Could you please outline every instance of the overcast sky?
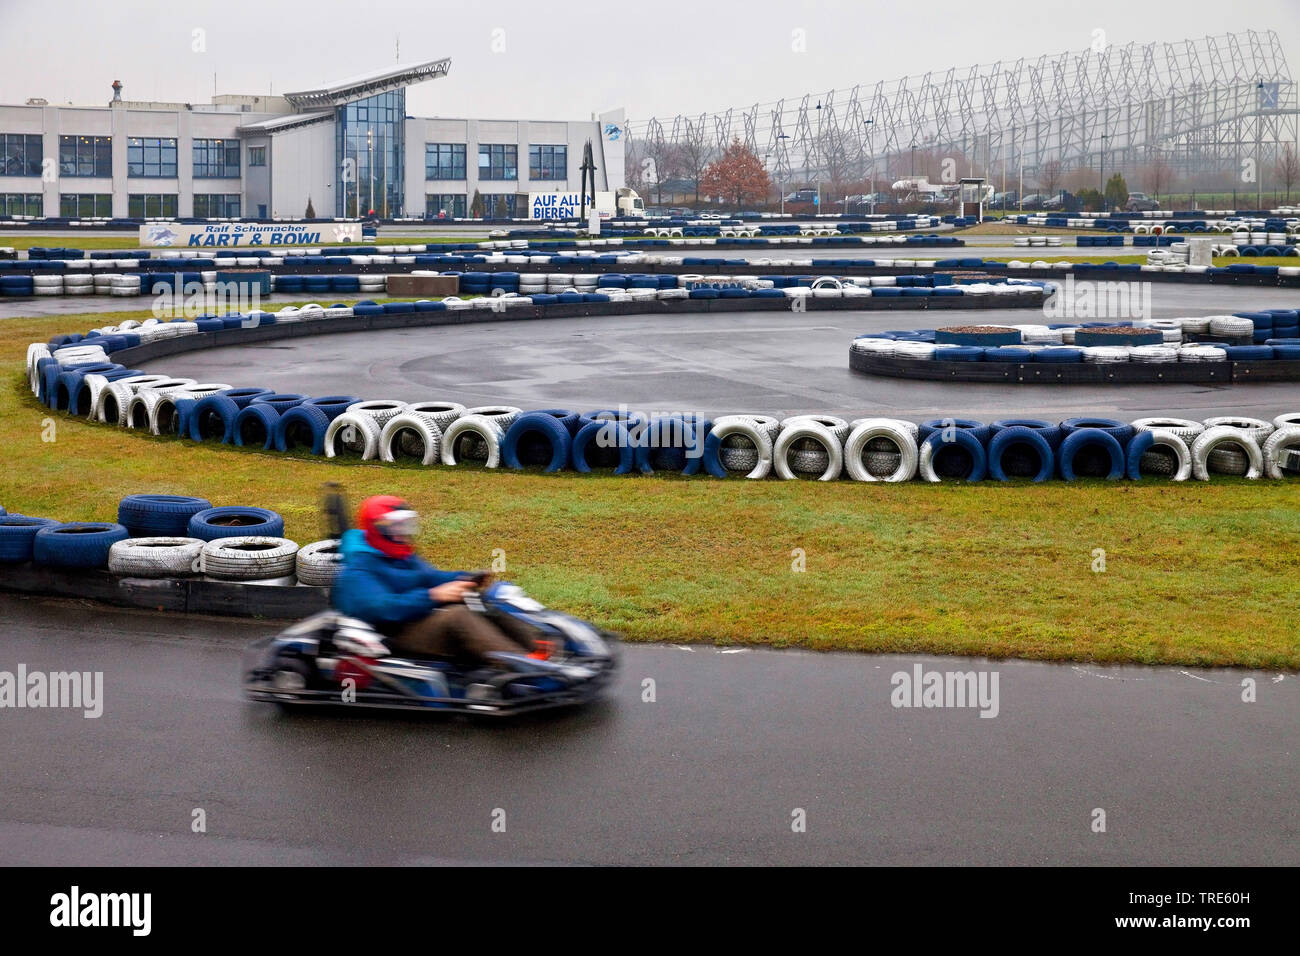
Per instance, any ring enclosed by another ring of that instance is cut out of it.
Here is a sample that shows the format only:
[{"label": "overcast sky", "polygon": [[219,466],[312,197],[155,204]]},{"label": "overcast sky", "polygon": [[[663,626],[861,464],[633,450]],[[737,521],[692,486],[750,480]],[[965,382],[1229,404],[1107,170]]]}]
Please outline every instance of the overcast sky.
[{"label": "overcast sky", "polygon": [[[1249,3],[1230,0],[1090,0],[1081,3],[1056,0],[928,0],[924,2],[825,0],[661,0],[657,2],[498,0],[452,3],[435,0],[167,0],[0,0],[0,103],[19,103],[38,95],[53,103],[104,104],[114,78],[123,81],[127,99],[205,102],[218,93],[261,93],[308,89],[396,62],[399,39],[402,63],[451,56],[451,74],[408,92],[408,112],[417,116],[581,119],[593,112],[623,105],[633,119],[732,107],[957,67],[1087,48],[1101,30],[1107,43],[1172,41],[1250,29],[1277,31],[1293,74],[1300,69],[1300,0]],[[795,52],[796,31],[803,31],[805,52]]]}]

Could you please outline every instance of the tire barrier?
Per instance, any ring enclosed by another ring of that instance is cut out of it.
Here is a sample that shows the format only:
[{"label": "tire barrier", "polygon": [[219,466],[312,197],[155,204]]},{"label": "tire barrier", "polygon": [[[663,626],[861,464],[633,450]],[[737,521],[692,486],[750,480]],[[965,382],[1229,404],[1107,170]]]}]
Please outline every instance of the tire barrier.
[{"label": "tire barrier", "polygon": [[205,543],[199,539],[180,536],[168,537],[133,537],[113,543],[109,550],[107,561],[108,570],[122,576],[150,578],[164,578],[185,577],[199,572],[199,555]]},{"label": "tire barrier", "polygon": [[1121,441],[1112,428],[1076,427],[1062,441],[1058,455],[1058,471],[1061,478],[1067,481],[1073,481],[1080,477],[1103,478],[1107,480],[1116,480],[1125,476],[1127,469],[1127,459]]},{"label": "tire barrier", "polygon": [[567,467],[572,458],[573,435],[570,431],[568,419],[578,420],[576,416],[562,410],[546,410],[520,414],[505,433],[501,448],[501,461],[507,468],[518,469],[541,464],[546,472],[555,472]]},{"label": "tire barrier", "polygon": [[184,537],[188,531],[190,520],[195,514],[212,508],[211,502],[201,498],[175,495],[153,494],[137,494],[124,497],[118,505],[117,523],[125,527],[133,538],[154,537]]},{"label": "tire barrier", "polygon": [[298,549],[295,561],[296,576],[299,584],[316,587],[331,587],[342,564],[342,556],[337,539],[328,539],[307,544]]},{"label": "tire barrier", "polygon": [[1045,434],[1046,429],[1015,425],[1010,425],[1001,428],[990,438],[987,451],[987,474],[990,479],[1004,481],[1014,478],[1028,478],[1036,483],[1050,479],[1055,471],[1055,453]]},{"label": "tire barrier", "polygon": [[889,419],[868,419],[857,420],[845,443],[844,450],[844,464],[850,478],[860,481],[901,482],[911,480],[917,473],[919,452],[916,439],[905,423]]},{"label": "tire barrier", "polygon": [[221,538],[246,536],[250,535],[276,537],[283,535],[284,525],[282,517],[273,511],[261,508],[240,506],[223,506],[206,509],[191,516],[187,526],[187,536],[207,542]]},{"label": "tire barrier", "polygon": [[296,571],[297,544],[284,538],[267,535],[229,536],[211,540],[202,546],[199,557],[200,573],[217,580],[240,581],[292,579]]},{"label": "tire barrier", "polygon": [[0,563],[24,563],[32,560],[35,535],[44,527],[55,525],[60,523],[52,519],[26,516],[18,514],[6,514],[0,517]]},{"label": "tire barrier", "polygon": [[1161,428],[1149,428],[1138,430],[1126,448],[1126,476],[1132,480],[1141,480],[1149,473],[1180,482],[1188,479],[1192,473],[1192,459],[1187,440],[1174,430]]},{"label": "tire barrier", "polygon": [[944,428],[932,432],[922,439],[919,447],[918,472],[923,481],[937,483],[946,480],[959,480],[973,483],[983,480],[987,473],[987,457],[985,449],[976,432],[968,428]]},{"label": "tire barrier", "polygon": [[[1154,419],[1133,424],[1111,420],[1069,419],[1059,424],[1036,420],[1008,419],[988,425],[977,421],[935,419],[918,426],[898,422],[907,439],[887,430],[863,437],[850,449],[847,442],[861,422],[822,416],[795,416],[782,421],[754,414],[724,416],[709,423],[673,416],[648,423],[617,409],[577,414],[566,410],[537,411],[511,444],[506,440],[521,412],[513,406],[466,407],[451,401],[406,402],[276,393],[262,387],[235,387],[139,373],[99,384],[97,413],[128,426],[183,434],[187,438],[310,452],[331,457],[353,453],[367,460],[413,458],[425,466],[479,462],[494,469],[506,458],[508,467],[587,471],[610,468],[617,474],[671,470],[725,477],[778,475],[826,480],[845,474],[857,480],[907,480],[912,477],[911,448],[916,447],[915,472],[926,480],[995,478],[1039,480],[1047,459],[1037,441],[1019,434],[1002,440],[992,461],[988,446],[999,431],[1023,427],[1040,434],[1061,469],[1063,441],[1077,432],[1101,429],[1120,445],[1123,473],[1127,473],[1127,446],[1137,430],[1171,430],[1188,445],[1200,423]],[[81,335],[65,335],[27,348],[29,383],[38,375],[47,382],[52,372],[134,346],[115,342],[89,346]],[[943,365],[940,352],[964,348],[927,342],[927,329],[870,334],[854,341],[854,351],[876,348],[929,349],[928,365]],[[1247,450],[1222,443],[1205,456],[1207,474],[1244,474],[1253,467]],[[1071,476],[1111,476],[1118,461],[1111,447],[1085,450]],[[1026,349],[1039,345],[1040,362],[1051,351],[1069,351],[1078,358],[1084,350],[1043,344],[1068,330],[1043,326],[1017,326]],[[1179,466],[1159,442],[1137,456],[1138,473],[1176,475]],[[1215,419],[1210,424],[1247,429],[1262,457],[1262,443],[1274,426],[1261,420]],[[90,339],[108,339],[160,324],[183,326],[182,335],[199,334],[192,323],[123,324],[112,330],[91,330]],[[1212,326],[1214,316],[1152,323],[1178,333]],[[1296,450],[1289,444],[1277,450],[1274,473],[1291,478]],[[926,441],[949,424],[967,437],[941,442]],[[339,307],[301,308],[317,325]],[[1295,310],[1278,309],[1259,314],[1290,323]],[[666,442],[654,433],[675,430],[678,438]],[[1230,316],[1256,328],[1261,319]],[[833,292],[836,281],[826,281],[819,286]],[[561,429],[572,439],[566,453]],[[174,410],[159,419],[159,406]],[[898,283],[908,277],[883,277]]]},{"label": "tire barrier", "polygon": [[119,524],[95,522],[73,522],[64,524],[49,524],[37,530],[32,545],[32,561],[39,565],[64,568],[89,569],[106,567],[112,544],[128,538],[128,530]]},{"label": "tire barrier", "polygon": [[1216,450],[1225,448],[1243,453],[1248,461],[1244,477],[1257,480],[1263,473],[1264,465],[1263,454],[1254,433],[1243,428],[1227,424],[1221,424],[1207,427],[1195,440],[1191,447],[1192,468],[1193,476],[1199,480],[1210,480],[1210,457]]}]

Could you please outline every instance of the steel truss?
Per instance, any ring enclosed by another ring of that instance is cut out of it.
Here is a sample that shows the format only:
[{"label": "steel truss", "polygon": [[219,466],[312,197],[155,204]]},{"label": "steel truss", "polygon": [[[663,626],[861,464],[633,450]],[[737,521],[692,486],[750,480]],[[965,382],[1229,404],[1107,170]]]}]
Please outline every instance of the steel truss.
[{"label": "steel truss", "polygon": [[1251,158],[1261,171],[1275,166],[1286,144],[1297,140],[1297,91],[1276,33],[1249,31],[1170,43],[1127,44],[950,70],[711,113],[629,122],[633,163],[652,156],[660,169],[676,149],[696,156],[687,167],[714,159],[735,137],[763,158],[776,181],[847,183],[906,171],[918,153],[957,159],[963,174],[984,175],[1009,168],[1035,174],[1049,161],[1058,160],[1061,169],[1130,169],[1159,162],[1179,173],[1235,173]]}]

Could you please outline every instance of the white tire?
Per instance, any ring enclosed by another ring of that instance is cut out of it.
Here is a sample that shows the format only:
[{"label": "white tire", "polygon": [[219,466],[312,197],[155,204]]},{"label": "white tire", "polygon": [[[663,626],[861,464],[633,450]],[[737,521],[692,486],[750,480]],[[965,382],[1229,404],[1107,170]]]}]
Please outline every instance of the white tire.
[{"label": "white tire", "polygon": [[319,587],[331,587],[343,562],[338,539],[328,539],[303,545],[298,551],[295,560],[297,580],[300,584]]},{"label": "white tire", "polygon": [[507,431],[522,412],[519,408],[508,406],[479,406],[465,409],[461,417],[473,415],[493,420],[503,431]]},{"label": "white tire", "polygon": [[1136,431],[1165,431],[1173,434],[1189,445],[1205,430],[1205,426],[1199,422],[1188,420],[1173,418],[1154,417],[1135,420],[1131,423]]},{"label": "white tire", "polygon": [[1269,479],[1280,480],[1287,477],[1283,469],[1284,454],[1287,450],[1300,448],[1300,425],[1287,424],[1279,427],[1266,440],[1262,449],[1265,473]]},{"label": "white tire", "polygon": [[1193,475],[1193,460],[1190,448],[1184,437],[1174,430],[1157,428],[1152,430],[1153,442],[1148,453],[1159,448],[1168,452],[1174,459],[1173,468],[1168,478],[1172,481],[1185,481]]},{"label": "white tire", "polygon": [[1249,417],[1222,416],[1205,419],[1204,424],[1207,430],[1214,427],[1225,426],[1237,428],[1245,432],[1261,446],[1267,438],[1275,429],[1271,422]]},{"label": "white tire", "polygon": [[430,421],[442,432],[455,420],[465,414],[466,410],[465,406],[456,402],[426,401],[410,403],[403,414],[413,414],[425,418]]},{"label": "white tire", "polygon": [[1228,445],[1238,445],[1246,455],[1248,460],[1248,467],[1245,477],[1255,480],[1261,476],[1263,468],[1263,455],[1259,445],[1250,433],[1240,428],[1227,425],[1219,425],[1208,428],[1196,439],[1191,447],[1193,470],[1194,477],[1200,480],[1210,480],[1209,455],[1218,447]]},{"label": "white tire", "polygon": [[474,414],[466,414],[452,423],[443,435],[441,446],[442,463],[449,466],[459,465],[461,459],[466,459],[468,449],[462,447],[468,443],[481,443],[486,449],[486,456],[482,460],[487,468],[497,468],[500,462],[501,444],[504,438],[504,430],[496,419]]},{"label": "white tire", "polygon": [[778,476],[786,481],[799,478],[791,464],[791,458],[800,451],[794,447],[797,442],[808,442],[818,446],[826,453],[826,466],[817,480],[828,481],[838,478],[843,469],[843,449],[841,443],[828,427],[809,418],[785,422],[773,448],[773,466]]},{"label": "white tire", "polygon": [[1273,419],[1273,424],[1276,429],[1281,429],[1290,426],[1296,426],[1300,425],[1300,412],[1280,415]]},{"label": "white tire", "polygon": [[347,413],[367,416],[372,419],[381,430],[389,420],[406,411],[406,403],[394,400],[369,400],[352,404],[346,409]]},{"label": "white tire", "polygon": [[[752,455],[744,457],[744,464],[750,466],[744,477],[748,479],[762,479],[771,472],[774,452],[773,437],[776,430],[755,416],[724,416],[714,420],[711,434],[718,437],[720,445],[720,461],[725,469],[731,470],[727,460],[723,455],[723,446],[728,438],[743,439],[753,450]],[[771,423],[779,428],[775,420],[768,419]],[[737,442],[743,450],[745,444]]]},{"label": "white tire", "polygon": [[433,465],[441,462],[441,432],[430,418],[416,414],[406,413],[390,419],[383,429],[380,439],[380,458],[387,463],[396,461],[399,455],[419,458],[423,465]]},{"label": "white tire", "polygon": [[347,450],[359,452],[363,460],[373,460],[378,457],[382,430],[374,418],[367,414],[348,411],[331,421],[325,435],[323,444],[326,457],[331,458],[337,457],[341,451]]},{"label": "white tire", "polygon": [[267,536],[240,536],[215,539],[204,544],[200,553],[200,572],[210,577],[221,580],[241,581],[280,578],[293,575],[296,567],[297,544],[287,539]]},{"label": "white tire", "polygon": [[134,577],[163,578],[188,576],[199,572],[199,556],[205,543],[200,539],[185,537],[143,537],[125,539],[114,543],[110,549],[108,559],[108,570],[115,574]]},{"label": "white tire", "polygon": [[[856,422],[845,443],[844,452],[844,463],[849,476],[855,480],[871,482],[879,481],[892,482],[908,481],[916,475],[919,454],[915,437],[903,422],[889,419],[863,419]],[[894,472],[883,476],[875,474],[863,456],[869,442],[874,439],[887,439],[898,449],[899,460]]]}]

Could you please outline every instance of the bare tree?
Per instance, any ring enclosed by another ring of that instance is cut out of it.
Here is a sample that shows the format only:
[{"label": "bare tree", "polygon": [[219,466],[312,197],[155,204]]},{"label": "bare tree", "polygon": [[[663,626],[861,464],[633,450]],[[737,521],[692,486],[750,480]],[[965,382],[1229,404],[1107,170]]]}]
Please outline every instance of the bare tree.
[{"label": "bare tree", "polygon": [[1142,178],[1154,199],[1158,200],[1162,191],[1168,193],[1175,181],[1175,173],[1172,167],[1162,159],[1157,159],[1147,167]]},{"label": "bare tree", "polygon": [[1292,187],[1300,178],[1300,159],[1293,144],[1286,144],[1278,161],[1275,169],[1276,177],[1283,185],[1285,189],[1285,202],[1290,203],[1290,191]]},{"label": "bare tree", "polygon": [[685,121],[683,134],[676,146],[676,151],[680,159],[682,174],[695,183],[695,203],[698,207],[700,199],[699,177],[709,162],[710,150],[707,130],[704,124],[704,117],[697,122]]},{"label": "bare tree", "polygon": [[1062,163],[1059,159],[1053,158],[1045,161],[1040,165],[1038,173],[1038,181],[1044,197],[1052,197],[1056,195],[1062,184],[1064,171]]}]

